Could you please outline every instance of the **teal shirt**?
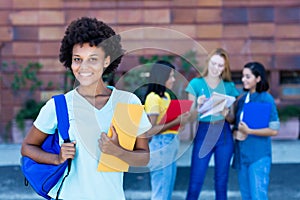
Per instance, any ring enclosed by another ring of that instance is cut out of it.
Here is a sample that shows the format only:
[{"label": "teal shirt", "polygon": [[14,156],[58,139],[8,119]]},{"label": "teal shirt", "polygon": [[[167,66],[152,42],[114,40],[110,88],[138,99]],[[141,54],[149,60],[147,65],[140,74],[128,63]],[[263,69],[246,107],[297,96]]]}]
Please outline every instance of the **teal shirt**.
[{"label": "teal shirt", "polygon": [[[236,97],[240,94],[239,93],[235,86],[234,82],[222,81],[218,84],[216,88],[212,88],[206,83],[205,79],[201,77],[202,78],[193,78],[190,82],[188,86],[186,87],[185,91],[195,96],[197,98],[196,99],[200,96],[204,94],[206,98],[210,98],[212,93],[215,92],[231,96]],[[200,119],[200,115],[199,113],[198,119],[199,121],[208,122],[222,120],[225,118],[220,114],[218,115],[211,115]]]}]

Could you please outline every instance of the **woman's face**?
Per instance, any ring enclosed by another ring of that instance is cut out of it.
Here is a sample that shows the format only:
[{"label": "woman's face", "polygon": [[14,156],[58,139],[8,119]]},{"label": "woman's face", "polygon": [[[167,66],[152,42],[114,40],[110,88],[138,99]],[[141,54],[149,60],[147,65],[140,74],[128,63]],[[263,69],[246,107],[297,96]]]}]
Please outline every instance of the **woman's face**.
[{"label": "woman's face", "polygon": [[110,61],[110,57],[109,56],[105,58],[105,53],[101,47],[99,48],[95,46],[90,47],[89,43],[84,43],[82,46],[79,44],[74,45],[73,49],[72,62],[71,68],[76,78],[82,86],[89,86],[93,85],[97,86],[99,82],[99,80],[102,80],[102,76],[104,69],[108,66]]},{"label": "woman's face", "polygon": [[244,68],[242,74],[242,80],[244,89],[246,89],[250,91],[250,92],[254,92],[256,91],[256,87],[257,83],[261,80],[260,76],[256,77],[249,68]]},{"label": "woman's face", "polygon": [[170,73],[170,75],[168,79],[165,84],[166,88],[171,89],[172,89],[175,81],[174,70],[172,69]]},{"label": "woman's face", "polygon": [[219,55],[213,55],[210,59],[208,63],[208,75],[214,77],[220,77],[225,68],[225,61],[223,57]]}]

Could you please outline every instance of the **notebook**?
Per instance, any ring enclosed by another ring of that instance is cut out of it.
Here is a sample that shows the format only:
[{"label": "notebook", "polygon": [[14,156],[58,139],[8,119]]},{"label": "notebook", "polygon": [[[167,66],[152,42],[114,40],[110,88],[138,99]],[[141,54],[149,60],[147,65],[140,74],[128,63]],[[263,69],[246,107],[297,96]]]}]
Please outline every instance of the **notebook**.
[{"label": "notebook", "polygon": [[[167,123],[173,120],[179,116],[180,115],[186,112],[190,111],[190,109],[193,103],[193,101],[189,100],[171,100],[170,104],[163,118],[161,119],[160,124]],[[178,125],[171,128],[169,129],[171,130],[175,130],[177,131],[179,129],[180,125]]]},{"label": "notebook", "polygon": [[223,111],[225,107],[229,108],[235,101],[236,98],[232,96],[222,94],[214,92],[213,92],[211,96],[198,110],[198,112],[202,114],[200,118],[203,118],[207,116],[217,114]]},{"label": "notebook", "polygon": [[[118,103],[116,106],[113,117],[112,122],[115,128],[118,135],[119,142],[122,147],[128,150],[133,150],[138,132],[141,118],[142,118],[142,114],[144,110],[144,105],[132,104]],[[103,153],[102,152],[98,166],[98,171],[109,172],[127,172],[129,168],[128,164],[122,160],[114,156]],[[111,128],[107,134],[110,138],[112,135]]]},{"label": "notebook", "polygon": [[271,105],[270,103],[254,102],[244,103],[244,110],[243,121],[247,124],[249,128],[254,129],[266,128],[269,127],[270,116],[271,112]]}]

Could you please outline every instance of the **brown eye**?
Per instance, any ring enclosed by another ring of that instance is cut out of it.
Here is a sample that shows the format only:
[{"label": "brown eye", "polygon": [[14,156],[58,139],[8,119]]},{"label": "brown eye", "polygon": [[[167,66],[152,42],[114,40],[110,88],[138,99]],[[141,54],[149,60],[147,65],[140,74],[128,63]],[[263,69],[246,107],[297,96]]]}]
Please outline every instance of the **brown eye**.
[{"label": "brown eye", "polygon": [[89,61],[91,63],[95,63],[99,60],[96,58],[90,58]]},{"label": "brown eye", "polygon": [[79,58],[73,58],[73,62],[79,64],[77,63],[81,63],[81,59]]}]

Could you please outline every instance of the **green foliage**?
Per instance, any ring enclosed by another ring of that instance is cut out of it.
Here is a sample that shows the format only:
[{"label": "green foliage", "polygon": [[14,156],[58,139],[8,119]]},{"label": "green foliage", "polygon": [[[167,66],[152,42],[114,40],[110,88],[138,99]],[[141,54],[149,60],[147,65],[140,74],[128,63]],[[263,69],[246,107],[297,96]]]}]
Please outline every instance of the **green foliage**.
[{"label": "green foliage", "polygon": [[[37,116],[41,108],[46,102],[38,102],[33,99],[35,91],[41,88],[43,84],[42,80],[38,78],[38,74],[39,70],[44,66],[38,62],[30,62],[24,67],[15,62],[11,62],[10,64],[3,62],[2,65],[2,70],[8,70],[11,68],[14,74],[12,81],[8,85],[14,94],[17,95],[20,90],[28,91],[27,97],[23,100],[25,101],[23,106],[16,115],[15,120],[19,129],[24,130],[25,122],[26,119],[35,119]],[[53,87],[53,82],[49,82],[47,87]]]},{"label": "green foliage", "polygon": [[278,110],[278,114],[281,121],[286,121],[290,118],[296,117],[300,118],[300,106],[298,105],[290,105],[283,107],[279,109]]},{"label": "green foliage", "polygon": [[66,92],[72,90],[74,88],[75,78],[74,74],[69,70],[67,70],[64,75],[65,78],[64,83],[64,91]]},{"label": "green foliage", "polygon": [[175,56],[171,55],[163,55],[161,56],[155,55],[154,55],[149,58],[145,58],[147,57],[141,56],[139,59],[139,63],[145,65],[151,65],[159,60],[164,60],[169,62],[173,62],[175,58]]},{"label": "green foliage", "polygon": [[[193,50],[190,50],[180,56],[174,55],[154,55],[150,57],[147,57],[143,56],[139,57],[139,63],[143,65],[142,67],[132,70],[127,74],[124,77],[124,81],[127,86],[127,90],[132,92],[136,94],[141,99],[143,99],[146,89],[145,84],[147,83],[147,79],[150,73],[151,65],[159,60],[169,61],[167,62],[173,63],[179,67],[175,70],[181,71],[182,70],[186,77],[187,76],[191,73],[191,68],[198,65],[198,62],[196,58],[197,56],[197,52]],[[171,94],[171,98],[175,98],[175,96],[172,92],[168,92]],[[175,64],[177,60],[178,62],[179,63]],[[137,89],[135,87],[139,86]]]},{"label": "green foliage", "polygon": [[[20,73],[15,73],[14,76],[13,80],[11,84],[11,88],[15,94],[18,90],[25,88],[29,85],[29,90],[31,93],[35,91],[36,89],[40,88],[43,84],[43,83],[37,76],[38,71],[42,68],[42,65],[40,63],[36,62],[30,62],[30,63],[20,71]],[[13,65],[18,65],[15,63],[13,63]]]},{"label": "green foliage", "polygon": [[158,60],[162,60],[170,62],[175,64],[177,59],[178,63],[177,64],[179,68],[179,72],[181,70],[186,74],[184,75],[189,75],[193,66],[197,66],[198,63],[196,57],[196,51],[190,50],[181,56],[173,55],[153,55],[149,57],[141,56],[139,58],[139,63],[142,65],[129,71],[125,74],[123,75],[125,90],[135,93],[140,99],[143,99],[146,91],[147,78],[149,77],[152,64],[158,61]]},{"label": "green foliage", "polygon": [[147,82],[147,79],[149,75],[150,71],[150,65],[146,65],[138,67],[137,67],[129,71],[125,74],[122,77],[124,81],[124,89],[128,91],[132,92],[137,95],[140,99],[142,99],[145,92],[146,92],[144,86]]},{"label": "green foliage", "polygon": [[195,66],[195,68],[198,64],[198,62],[196,58],[197,54],[197,52],[193,50],[191,50],[187,52],[182,56],[180,57],[181,63],[181,67],[186,74],[187,75],[189,75],[190,72],[192,67]]},{"label": "green foliage", "polygon": [[38,102],[32,99],[30,99],[26,101],[23,106],[17,114],[15,119],[16,119],[17,126],[22,130],[24,130],[25,126],[24,120],[29,119],[35,120],[38,115],[40,110],[45,103],[46,102]]},{"label": "green foliage", "polygon": [[174,62],[175,57],[171,55],[164,55],[160,56],[156,55],[152,55],[154,56],[148,57],[143,56],[139,57],[139,62],[141,65],[137,67],[132,69],[125,74],[123,75],[125,90],[132,92],[137,95],[140,99],[143,99],[146,91],[145,84],[147,84],[148,79],[150,71],[152,64],[159,60],[165,60],[170,62]]}]

